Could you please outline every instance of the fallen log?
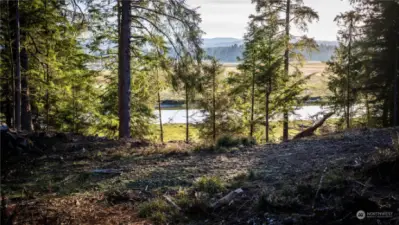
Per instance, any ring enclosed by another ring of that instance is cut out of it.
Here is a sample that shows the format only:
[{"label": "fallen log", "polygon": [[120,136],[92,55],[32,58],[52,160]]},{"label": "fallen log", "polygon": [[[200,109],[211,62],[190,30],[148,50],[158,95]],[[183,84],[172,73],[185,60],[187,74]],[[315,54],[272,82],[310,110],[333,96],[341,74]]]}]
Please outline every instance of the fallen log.
[{"label": "fallen log", "polygon": [[215,209],[220,207],[220,206],[228,204],[237,196],[243,192],[244,191],[240,188],[236,189],[237,190],[232,191],[225,196],[220,199],[211,205],[211,207]]},{"label": "fallen log", "polygon": [[319,127],[323,125],[326,120],[334,114],[335,113],[331,112],[323,116],[323,118],[310,127],[301,132],[294,136],[293,140],[314,135],[314,133]]}]

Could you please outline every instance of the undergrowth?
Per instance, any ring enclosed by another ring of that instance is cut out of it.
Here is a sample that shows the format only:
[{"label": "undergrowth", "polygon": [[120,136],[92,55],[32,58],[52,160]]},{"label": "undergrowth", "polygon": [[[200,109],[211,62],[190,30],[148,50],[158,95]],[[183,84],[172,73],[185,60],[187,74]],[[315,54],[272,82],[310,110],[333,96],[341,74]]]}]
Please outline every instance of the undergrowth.
[{"label": "undergrowth", "polygon": [[216,143],[216,148],[229,148],[238,146],[242,145],[243,146],[249,146],[256,145],[256,140],[252,138],[248,137],[238,137],[227,135],[226,135],[219,138]]},{"label": "undergrowth", "polygon": [[213,177],[202,176],[204,177],[200,177],[194,184],[194,186],[196,190],[205,192],[211,194],[219,193],[225,191],[226,189],[224,183],[217,177],[211,176]]},{"label": "undergrowth", "polygon": [[178,211],[167,203],[166,201],[160,198],[156,198],[154,199],[143,203],[139,205],[138,209],[139,213],[139,216],[143,218],[147,218],[153,221],[154,223],[159,224],[165,224],[170,220],[176,215],[178,214]]}]

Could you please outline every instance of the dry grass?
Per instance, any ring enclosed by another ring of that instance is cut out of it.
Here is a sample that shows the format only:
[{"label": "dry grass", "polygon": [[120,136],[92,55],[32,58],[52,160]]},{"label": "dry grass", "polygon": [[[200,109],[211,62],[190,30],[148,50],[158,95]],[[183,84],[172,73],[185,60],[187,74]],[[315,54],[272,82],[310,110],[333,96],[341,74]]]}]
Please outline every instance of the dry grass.
[{"label": "dry grass", "polygon": [[[353,185],[361,186],[357,191],[364,193],[370,190],[363,188],[371,175],[373,182],[385,181],[379,177],[379,172],[393,179],[397,176],[395,162],[389,162],[377,167],[377,161],[389,158],[396,158],[398,153],[392,149],[396,146],[398,128],[388,129],[364,129],[338,133],[320,138],[312,138],[279,144],[252,147],[231,153],[218,153],[195,152],[189,155],[154,155],[144,156],[138,153],[138,149],[119,145],[101,144],[95,141],[84,152],[80,149],[69,148],[61,152],[46,151],[49,157],[33,158],[30,162],[12,166],[7,179],[2,180],[2,187],[7,197],[20,207],[17,220],[18,224],[144,224],[145,220],[138,219],[139,204],[153,199],[166,193],[187,213],[185,209],[190,209],[193,213],[208,212],[201,202],[205,199],[211,204],[222,197],[231,190],[230,182],[236,182],[245,191],[242,197],[218,213],[218,217],[232,223],[238,218],[228,216],[232,213],[246,220],[254,217],[254,204],[257,196],[262,194],[263,198],[258,202],[258,206],[269,211],[292,213],[310,206],[315,198],[317,189],[323,169],[328,165],[328,170],[316,200],[316,207],[326,206],[335,206],[334,196],[343,197],[342,191],[350,191]],[[163,201],[145,203],[141,207],[141,214],[147,218],[149,208],[158,211],[148,219],[160,222],[172,220],[171,214],[165,214],[168,208]],[[357,169],[359,163],[365,168],[372,166],[365,178],[353,177],[348,182],[348,174],[340,171]],[[107,194],[115,190],[125,191],[130,193],[118,201],[107,201]],[[119,174],[105,174],[92,171],[95,169],[113,169],[122,172]],[[346,215],[335,216],[331,213],[328,217],[329,221],[341,219]],[[12,194],[24,193],[23,196],[11,198]],[[208,224],[218,224],[210,216]],[[390,201],[397,204],[397,194]],[[217,194],[201,195],[205,191]],[[63,161],[52,155],[63,156]],[[341,187],[350,183],[348,190]],[[335,207],[331,207],[329,212],[334,212]],[[355,192],[351,192],[352,196],[357,196]],[[317,224],[326,224],[324,220]],[[296,187],[299,181],[302,186]],[[201,215],[201,220],[206,217]],[[235,208],[232,212],[230,207]]]},{"label": "dry grass", "polygon": [[15,219],[15,224],[131,224],[138,225],[151,224],[146,219],[139,218],[137,210],[133,207],[124,204],[112,205],[102,203],[104,200],[104,195],[101,193],[96,193],[89,196],[82,195],[58,197],[43,199],[28,200],[15,206],[20,209]]},{"label": "dry grass", "polygon": [[[327,77],[323,76],[322,74],[326,68],[326,64],[323,62],[308,62],[304,64],[304,65],[301,69],[302,73],[303,71],[304,76],[307,76],[311,74],[314,74],[310,79],[307,85],[307,92],[304,94],[308,94],[312,96],[326,96],[330,94],[330,93],[327,89]],[[238,72],[237,67],[238,64],[230,63],[226,63],[228,64],[224,64],[225,70],[225,74],[228,74],[230,72]],[[292,66],[291,69],[292,71]]]}]

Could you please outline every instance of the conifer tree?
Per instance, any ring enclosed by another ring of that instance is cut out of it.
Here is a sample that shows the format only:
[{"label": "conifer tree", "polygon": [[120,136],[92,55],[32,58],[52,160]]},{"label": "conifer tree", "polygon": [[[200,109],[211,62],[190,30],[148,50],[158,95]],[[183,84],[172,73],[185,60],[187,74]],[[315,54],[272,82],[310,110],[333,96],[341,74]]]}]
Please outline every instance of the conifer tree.
[{"label": "conifer tree", "polygon": [[[199,28],[200,17],[196,10],[188,7],[185,0],[171,0],[159,2],[160,1],[145,0],[147,1],[122,1],[121,4],[128,4],[131,9],[131,16],[130,14],[132,32],[130,45],[118,50],[126,54],[130,51],[134,58],[143,57],[144,44],[154,45],[149,39],[155,35],[159,35],[163,37],[171,47],[170,52],[174,55],[176,59],[187,56],[198,61],[201,59],[202,50],[200,46],[202,32]],[[115,28],[115,23],[109,20],[107,15],[116,16],[115,8],[106,1],[100,1],[96,4],[89,4],[89,11],[92,19],[92,23],[90,29],[94,38],[91,44],[92,50],[99,52],[103,51],[98,46],[104,40],[110,40],[115,42],[115,36],[113,35]],[[122,94],[126,100],[123,107],[125,114],[128,110],[129,102],[127,96],[129,90],[124,90]],[[124,119],[119,126],[129,127],[129,121]],[[130,136],[125,133],[121,136]],[[120,72],[124,68],[119,68]],[[124,77],[128,77],[126,72]],[[121,33],[122,36],[126,33]],[[125,64],[125,67],[129,65]],[[92,1],[87,2],[92,3]]]},{"label": "conifer tree", "polygon": [[[258,72],[256,80],[260,92],[264,93],[264,108],[265,142],[269,142],[270,121],[272,97],[277,93],[280,85],[284,85],[283,73],[282,72],[283,58],[281,55],[284,38],[278,32],[277,16],[271,12],[263,24],[255,28],[254,37],[259,46],[259,53],[257,57],[260,62],[258,66]],[[256,24],[256,21],[252,22]]]},{"label": "conifer tree", "polygon": [[[292,38],[291,31],[291,25],[294,25],[305,32],[307,29],[307,24],[319,18],[317,13],[313,9],[309,7],[304,5],[303,0],[253,0],[252,2],[256,4],[256,10],[258,14],[255,18],[257,20],[264,20],[270,10],[271,10],[275,13],[280,14],[284,13],[284,18],[278,18],[286,21],[279,23],[280,27],[284,28],[285,38],[284,65],[284,69],[287,79],[289,79],[290,74],[289,70],[290,66],[290,56],[295,53],[295,48],[300,49],[311,49],[315,48],[315,43],[313,39],[310,39],[305,36],[297,43],[301,43],[301,45],[295,44],[291,44],[290,42]],[[284,141],[288,140],[288,118],[289,108],[284,109],[283,122],[283,139]],[[295,57],[298,57],[303,59],[303,55],[299,55],[298,52]]]},{"label": "conifer tree", "polygon": [[[81,33],[84,25],[81,21],[74,20],[70,13],[69,7],[74,1],[68,2],[43,0],[21,1],[19,7],[20,16],[21,74],[22,87],[21,100],[22,128],[26,130],[32,129],[32,121],[36,129],[50,128],[63,131],[77,131],[86,132],[91,124],[93,119],[92,115],[96,113],[92,107],[96,101],[92,101],[95,99],[93,83],[94,73],[86,67],[92,58],[83,52],[81,43],[78,37]],[[15,71],[14,61],[10,49],[2,53],[2,65],[6,66],[2,71],[1,75],[9,81],[9,71]],[[15,32],[2,26],[1,43],[12,43],[15,36]],[[11,6],[15,1],[1,3],[12,13]],[[14,14],[5,15],[1,14],[1,20],[8,21],[6,17]],[[8,96],[7,89],[2,90],[2,96]]]},{"label": "conifer tree", "polygon": [[199,86],[198,80],[200,76],[200,69],[198,64],[196,64],[190,56],[186,55],[177,62],[174,66],[174,73],[171,79],[172,84],[173,88],[177,91],[183,91],[185,100],[186,122],[186,129],[185,140],[187,144],[190,140],[189,133],[189,126],[190,122],[189,120],[190,116],[189,113],[190,103],[193,102],[196,90],[198,90]]},{"label": "conifer tree", "polygon": [[334,94],[329,100],[335,104],[334,111],[341,112],[340,108],[344,108],[344,117],[346,128],[350,128],[351,121],[350,123],[352,113],[351,108],[357,101],[359,94],[356,90],[362,85],[358,83],[361,81],[359,72],[361,69],[359,59],[361,58],[359,54],[359,45],[355,42],[359,34],[357,25],[360,19],[360,15],[354,11],[350,11],[345,13],[342,13],[335,18],[335,20],[342,28],[338,33],[338,37],[340,44],[338,48],[336,49],[335,54],[331,60],[327,63],[328,67],[326,71],[329,75],[329,88]]},{"label": "conifer tree", "polygon": [[362,90],[368,92],[372,100],[371,109],[378,119],[378,123],[384,126],[393,126],[398,120],[399,116],[395,109],[397,109],[397,93],[398,81],[397,76],[398,72],[396,66],[399,60],[397,56],[399,51],[397,44],[399,37],[399,14],[398,16],[399,4],[397,1],[374,1],[364,0],[356,3],[355,8],[362,16],[362,38],[360,42],[362,46],[363,56],[370,56],[370,60],[367,59],[363,62],[369,64],[369,74],[363,74],[364,78],[370,75],[369,79],[365,79],[364,87]]},{"label": "conifer tree", "polygon": [[[327,71],[330,75],[329,87],[334,93],[331,102],[340,110],[344,109],[346,120],[348,125],[348,117],[351,113],[348,109],[353,105],[360,106],[365,105],[365,109],[354,113],[358,116],[362,116],[364,111],[366,115],[368,126],[388,126],[395,125],[399,117],[397,110],[398,98],[397,92],[398,88],[397,67],[398,59],[397,55],[399,51],[397,47],[397,41],[399,37],[398,17],[399,3],[394,1],[377,1],[364,0],[360,1],[352,1],[354,8],[352,12],[342,14],[337,17],[346,26],[340,31],[341,43],[330,63]],[[345,99],[341,97],[345,95]]]},{"label": "conifer tree", "polygon": [[220,77],[223,73],[223,68],[221,64],[213,57],[208,57],[209,60],[210,61],[203,65],[203,75],[201,78],[202,89],[201,93],[202,97],[200,103],[201,108],[209,115],[205,120],[201,126],[201,132],[205,138],[211,137],[212,142],[216,144],[217,137],[221,134],[217,131],[220,131],[219,125],[221,124],[221,120],[223,120],[220,110],[222,105],[219,98],[223,98],[218,94],[222,91],[219,89],[223,86],[220,85],[221,79]]}]

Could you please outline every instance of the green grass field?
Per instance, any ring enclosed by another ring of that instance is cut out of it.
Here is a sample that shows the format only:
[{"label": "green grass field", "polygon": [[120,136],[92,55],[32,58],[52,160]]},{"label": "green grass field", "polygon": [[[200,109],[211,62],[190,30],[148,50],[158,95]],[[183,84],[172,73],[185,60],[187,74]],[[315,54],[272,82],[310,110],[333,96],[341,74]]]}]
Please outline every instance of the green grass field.
[{"label": "green grass field", "polygon": [[[323,97],[327,96],[331,94],[327,86],[328,78],[322,75],[327,65],[323,62],[308,62],[304,64],[301,70],[305,76],[313,75],[309,80],[307,84],[306,91],[304,94],[309,95],[312,97]],[[161,93],[161,98],[164,99],[182,100],[184,98],[181,93],[177,93],[170,88],[168,88]],[[234,63],[225,63],[224,66],[224,74],[226,77],[229,72],[238,72],[237,67],[238,64]]]},{"label": "green grass field", "polygon": [[[165,142],[172,141],[185,141],[186,129],[186,125],[184,124],[165,124],[163,125],[164,135],[164,140]],[[198,141],[199,139],[199,128],[194,125],[189,125],[189,132],[190,140],[194,141]],[[154,125],[154,134],[152,138],[156,141],[160,141],[160,137],[159,136],[160,130],[159,125]]]},{"label": "green grass field", "polygon": [[[164,134],[164,142],[173,141],[185,141],[185,124],[163,124]],[[281,140],[283,131],[282,124],[281,122],[271,122],[272,131],[270,133],[270,141],[274,142],[278,142]],[[310,126],[312,123],[312,121],[290,121],[289,126],[290,128],[289,133],[290,137],[294,136],[302,130],[301,126]],[[316,134],[324,134],[337,129],[336,125],[337,119],[331,119],[326,122],[324,126],[317,131]],[[189,125],[190,140],[194,142],[201,142],[199,130],[197,126],[193,125]],[[265,141],[264,134],[265,130],[264,126],[258,125],[255,128],[255,137],[258,143],[264,143]],[[159,141],[159,125],[154,125],[154,134],[152,137],[154,141]]]}]

